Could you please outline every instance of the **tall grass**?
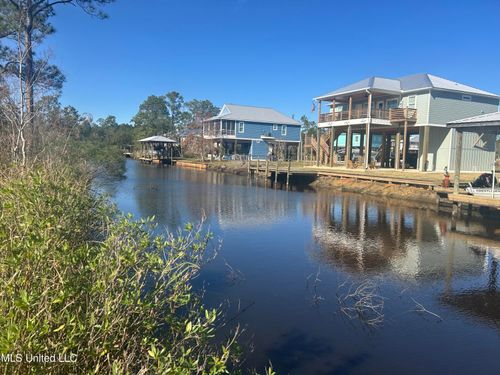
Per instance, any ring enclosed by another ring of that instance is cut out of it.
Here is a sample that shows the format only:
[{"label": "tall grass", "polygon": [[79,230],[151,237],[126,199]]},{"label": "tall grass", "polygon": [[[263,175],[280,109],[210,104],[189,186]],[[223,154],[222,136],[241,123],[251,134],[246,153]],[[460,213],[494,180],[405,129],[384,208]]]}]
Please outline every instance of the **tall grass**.
[{"label": "tall grass", "polygon": [[24,359],[19,363],[0,362],[1,372],[7,374],[35,373],[130,374],[162,373],[167,374],[219,374],[236,372],[238,365],[236,334],[228,338],[225,344],[215,346],[212,341],[220,314],[217,310],[205,310],[190,283],[202,266],[212,255],[211,235],[202,231],[201,227],[188,224],[177,234],[154,235],[152,220],[135,221],[121,215],[106,201],[90,192],[91,178],[83,171],[57,164],[25,170],[11,170],[0,176],[0,353],[28,355],[65,355],[76,362],[27,363]]}]

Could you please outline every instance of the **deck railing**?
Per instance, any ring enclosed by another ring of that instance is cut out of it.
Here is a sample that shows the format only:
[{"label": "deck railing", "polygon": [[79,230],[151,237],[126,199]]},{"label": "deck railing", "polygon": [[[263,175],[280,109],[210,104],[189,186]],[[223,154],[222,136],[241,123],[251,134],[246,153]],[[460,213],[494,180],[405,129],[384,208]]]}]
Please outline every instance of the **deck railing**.
[{"label": "deck railing", "polygon": [[203,134],[203,136],[212,137],[232,136],[236,135],[235,134],[235,130],[233,129],[221,129],[223,130],[218,129],[212,130],[214,129],[204,129]]},{"label": "deck railing", "polygon": [[[417,110],[412,108],[394,108],[392,109],[372,109],[371,114],[372,118],[388,120],[394,122],[398,122],[406,120],[411,121],[416,121],[417,117]],[[368,113],[367,109],[356,109],[351,111],[351,115],[349,118],[349,111],[343,111],[331,113],[320,114],[320,122],[342,121],[352,119],[368,118]]]}]

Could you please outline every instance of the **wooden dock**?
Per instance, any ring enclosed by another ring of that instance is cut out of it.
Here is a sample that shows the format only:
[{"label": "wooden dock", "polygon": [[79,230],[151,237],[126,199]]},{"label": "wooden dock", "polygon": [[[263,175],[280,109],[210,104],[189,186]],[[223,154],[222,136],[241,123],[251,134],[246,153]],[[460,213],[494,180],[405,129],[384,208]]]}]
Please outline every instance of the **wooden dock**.
[{"label": "wooden dock", "polygon": [[[351,169],[343,167],[318,167],[290,161],[221,161],[205,162],[190,160],[178,160],[174,163],[179,167],[205,170],[214,167],[227,172],[236,171],[240,173],[246,170],[248,174],[270,179],[276,184],[279,180],[288,189],[291,176],[307,178],[311,180],[320,177],[358,181],[363,181],[391,185],[410,186],[432,191],[437,194],[438,209],[450,212],[454,215],[460,215],[463,209],[469,214],[474,209],[487,210],[496,212],[500,211],[500,199],[477,197],[465,194],[455,194],[452,187],[446,188],[442,187],[443,174],[439,172],[422,172],[413,170],[397,171],[390,169]],[[477,177],[477,173],[470,173],[461,175],[463,187],[470,181]]]},{"label": "wooden dock", "polygon": [[448,194],[447,199],[456,204],[476,205],[476,206],[493,208],[500,211],[500,198],[493,198],[479,197],[470,195],[462,194]]},{"label": "wooden dock", "polygon": [[207,168],[207,163],[203,162],[186,161],[182,160],[179,160],[175,162],[175,164],[176,166],[186,168],[190,168],[202,170],[206,170]]},{"label": "wooden dock", "polygon": [[[248,172],[273,178],[276,182],[279,175],[286,177],[287,185],[291,175],[300,175],[318,177],[322,176],[343,179],[350,179],[354,181],[365,181],[386,184],[392,184],[416,187],[435,191],[439,196],[439,205],[452,205],[452,211],[455,215],[459,214],[460,210],[465,207],[470,213],[473,208],[496,210],[500,210],[500,199],[478,197],[466,194],[453,194],[454,191],[452,187],[446,188],[442,187],[443,174],[439,173],[412,171],[405,171],[383,170],[377,169],[373,170],[338,168],[331,168],[308,166],[300,166],[298,163],[288,162],[251,161],[248,165]],[[472,181],[478,174],[462,175],[462,182],[461,187],[465,187],[468,181]]]}]

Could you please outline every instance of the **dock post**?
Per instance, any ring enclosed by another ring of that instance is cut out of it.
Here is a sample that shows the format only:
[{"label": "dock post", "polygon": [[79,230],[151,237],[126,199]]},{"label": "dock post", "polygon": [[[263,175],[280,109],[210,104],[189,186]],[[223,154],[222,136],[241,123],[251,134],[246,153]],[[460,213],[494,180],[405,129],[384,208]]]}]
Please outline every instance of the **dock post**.
[{"label": "dock post", "polygon": [[279,164],[279,158],[276,163],[276,167],[275,171],[274,182],[275,186],[274,186],[276,189],[278,176]]},{"label": "dock post", "polygon": [[267,179],[269,175],[269,160],[270,159],[266,158],[265,174],[265,176],[266,180]]},{"label": "dock post", "polygon": [[251,161],[250,157],[248,160],[247,169],[248,174],[250,175],[251,171],[251,167],[250,165]]},{"label": "dock post", "polygon": [[286,187],[288,191],[289,185],[289,181],[291,166],[291,160],[289,160],[288,163],[286,179]]},{"label": "dock post", "polygon": [[257,158],[256,172],[256,176],[260,175],[259,174],[259,159]]},{"label": "dock post", "polygon": [[454,194],[459,194],[460,177],[461,169],[462,146],[463,140],[462,141],[463,135],[462,130],[457,129],[456,132],[456,144],[455,155],[454,178],[454,182],[453,184]]}]

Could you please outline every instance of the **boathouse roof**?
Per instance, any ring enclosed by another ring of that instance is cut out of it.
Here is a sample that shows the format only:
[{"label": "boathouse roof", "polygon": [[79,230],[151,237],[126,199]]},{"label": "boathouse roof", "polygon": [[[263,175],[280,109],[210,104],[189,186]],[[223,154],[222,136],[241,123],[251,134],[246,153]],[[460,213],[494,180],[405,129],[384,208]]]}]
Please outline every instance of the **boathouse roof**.
[{"label": "boathouse roof", "polygon": [[219,114],[207,120],[207,121],[216,120],[227,120],[244,121],[262,123],[284,124],[289,125],[301,125],[300,122],[272,108],[230,104],[224,104]]},{"label": "boathouse roof", "polygon": [[152,136],[142,139],[140,139],[139,142],[149,142],[168,143],[177,143],[176,141],[171,139],[164,136]]},{"label": "boathouse roof", "polygon": [[496,112],[492,113],[484,114],[457,120],[448,122],[446,127],[457,128],[479,128],[484,129],[484,127],[494,128],[500,131],[500,112]]}]

